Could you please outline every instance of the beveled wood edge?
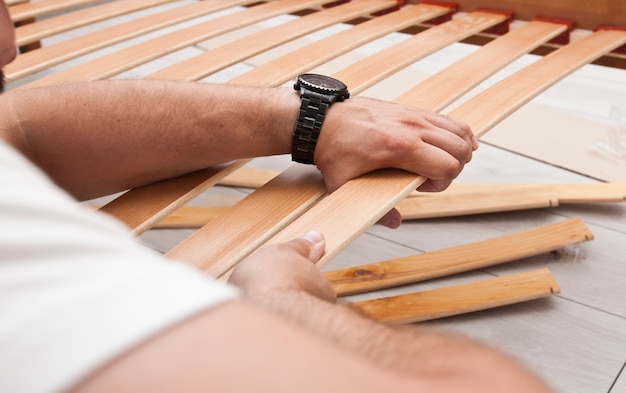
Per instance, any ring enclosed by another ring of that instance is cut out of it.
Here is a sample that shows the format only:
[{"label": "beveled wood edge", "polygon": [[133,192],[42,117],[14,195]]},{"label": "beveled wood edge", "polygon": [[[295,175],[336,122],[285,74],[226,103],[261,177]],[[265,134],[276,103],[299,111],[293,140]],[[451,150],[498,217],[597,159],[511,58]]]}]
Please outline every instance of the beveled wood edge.
[{"label": "beveled wood edge", "polygon": [[547,267],[536,270],[503,276],[470,283],[392,297],[352,303],[352,306],[371,318],[388,323],[401,324],[420,322],[504,306],[551,296],[560,293],[560,287]]},{"label": "beveled wood edge", "polygon": [[338,296],[343,296],[383,289],[403,285],[416,283],[432,279],[502,264],[553,251],[576,244],[593,240],[594,235],[580,218],[574,218],[559,222],[480,241],[424,253],[384,261],[323,272],[333,286]]}]

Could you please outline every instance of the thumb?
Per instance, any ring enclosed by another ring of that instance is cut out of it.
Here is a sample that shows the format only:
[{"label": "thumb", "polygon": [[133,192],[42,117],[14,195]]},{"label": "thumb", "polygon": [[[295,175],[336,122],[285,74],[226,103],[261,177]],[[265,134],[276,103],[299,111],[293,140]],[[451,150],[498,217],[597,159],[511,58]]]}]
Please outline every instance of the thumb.
[{"label": "thumb", "polygon": [[324,237],[319,231],[311,230],[302,235],[299,239],[292,240],[291,242],[298,243],[299,249],[300,254],[309,259],[311,262],[316,263],[323,255],[325,251],[325,246],[326,246]]}]

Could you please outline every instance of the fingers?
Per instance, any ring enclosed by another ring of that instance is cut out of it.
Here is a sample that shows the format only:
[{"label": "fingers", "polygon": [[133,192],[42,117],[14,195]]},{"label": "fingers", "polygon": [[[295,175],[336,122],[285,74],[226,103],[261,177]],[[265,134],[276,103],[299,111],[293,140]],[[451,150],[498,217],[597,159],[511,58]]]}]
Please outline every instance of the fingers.
[{"label": "fingers", "polygon": [[377,223],[377,224],[393,229],[397,228],[401,225],[402,219],[400,212],[394,208],[383,216]]},{"label": "fingers", "polygon": [[434,112],[426,112],[425,118],[432,124],[442,130],[451,132],[460,137],[472,146],[472,150],[476,150],[478,147],[478,141],[468,124],[458,119],[449,116],[445,114],[441,114]]},{"label": "fingers", "polygon": [[323,236],[320,232],[312,230],[302,235],[300,239],[296,239],[291,242],[298,242],[303,243],[302,240],[304,241],[303,253],[301,255],[309,259],[312,263],[316,263],[320,259],[324,253],[325,249],[325,240]]},{"label": "fingers", "polygon": [[318,231],[309,231],[299,238],[283,243],[265,246],[238,264],[229,278],[230,283],[242,289],[249,299],[262,298],[268,293],[276,290],[301,291],[330,302],[336,301],[336,295],[332,286],[315,264],[325,252],[325,239]]}]

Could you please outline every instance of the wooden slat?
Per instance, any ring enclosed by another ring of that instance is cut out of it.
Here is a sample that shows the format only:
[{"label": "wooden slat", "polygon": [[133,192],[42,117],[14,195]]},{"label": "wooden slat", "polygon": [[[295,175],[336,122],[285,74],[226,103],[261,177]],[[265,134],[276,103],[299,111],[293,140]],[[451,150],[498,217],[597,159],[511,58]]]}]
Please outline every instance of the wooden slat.
[{"label": "wooden slat", "polygon": [[493,74],[522,55],[530,52],[537,47],[553,38],[567,29],[566,25],[534,21],[520,27],[480,48],[439,72],[423,81],[417,86],[394,100],[395,102],[409,104],[420,108],[424,107],[434,111],[439,111],[460,97],[463,93],[468,91]]},{"label": "wooden slat", "polygon": [[[315,228],[327,236],[327,252],[318,263],[322,267],[343,248],[395,206],[416,187],[423,183],[426,179],[403,171],[389,169],[372,173],[350,181],[312,208],[269,241],[272,243],[283,242],[296,237],[307,230]],[[465,120],[479,137],[500,121],[534,97],[576,69],[607,52],[626,43],[626,31],[612,31],[599,31],[581,40],[560,49],[534,63],[469,100],[451,112],[452,116]],[[367,199],[367,203],[359,203],[361,199]]]},{"label": "wooden slat", "polygon": [[[160,215],[157,217],[151,218],[149,222],[154,223],[161,220],[166,216]],[[311,192],[315,195],[320,192],[324,192],[324,188],[323,185],[318,185],[322,188]],[[167,202],[159,202],[159,205],[173,206],[171,201]],[[211,238],[214,236],[207,231],[204,231],[200,233],[206,233],[207,237]],[[259,241],[256,239],[250,239],[250,244],[255,244]],[[191,182],[190,187],[195,190],[197,186]],[[226,265],[231,265],[239,261],[234,261],[231,263],[223,263]],[[196,178],[195,182],[203,182],[202,179]],[[256,198],[261,198],[264,193],[262,193],[258,195],[257,194]],[[279,227],[278,225],[270,226],[270,227],[275,229]],[[234,233],[230,235],[237,237],[240,234]],[[168,210],[159,210],[164,213],[169,212],[169,208]],[[275,198],[272,193],[268,193],[271,198]],[[185,242],[179,246],[181,247],[185,247],[186,242]],[[134,209],[133,211],[133,216],[138,214]],[[269,203],[273,203],[274,199],[269,199]],[[230,82],[237,83],[237,78]],[[224,232],[220,230],[220,234],[224,236]],[[124,210],[120,208],[118,211],[123,212]],[[444,27],[437,27],[437,29],[441,29]],[[294,217],[286,213],[284,214],[292,217]],[[145,227],[142,227],[142,230],[145,230]],[[190,252],[191,255],[196,253]],[[198,245],[202,242],[197,242]],[[180,193],[184,192],[182,189]],[[146,218],[146,222],[148,222],[147,217]],[[481,28],[483,23],[481,22]],[[145,209],[149,211],[151,209]],[[437,44],[432,44],[431,46]],[[122,217],[117,217],[122,219]],[[234,255],[239,255],[238,253]],[[443,43],[440,45],[444,45]],[[120,204],[123,202],[119,202]]]},{"label": "wooden slat", "polygon": [[344,22],[395,6],[397,0],[354,0],[347,3],[312,13],[294,20],[249,35],[178,63],[152,74],[147,77],[151,79],[182,80],[199,80],[209,75],[245,59],[307,34],[335,24]]},{"label": "wooden slat", "polygon": [[386,298],[353,303],[351,304],[373,319],[396,324],[413,323],[467,313],[533,300],[558,294],[561,290],[548,268],[504,276],[472,283]]},{"label": "wooden slat", "polygon": [[[511,184],[489,183],[454,183],[451,187],[441,193],[412,193],[396,206],[404,220],[408,220],[476,214],[528,209],[553,207],[563,204],[588,204],[626,202],[626,183],[574,184]],[[156,228],[199,228],[226,210],[228,206],[183,206],[154,226]],[[256,183],[251,179],[234,177],[226,182],[221,181],[217,184],[226,183],[230,186],[256,188]],[[265,180],[261,178],[258,182],[260,187],[275,176],[274,172],[259,172],[269,177]],[[232,175],[237,175],[238,170]]]},{"label": "wooden slat", "polygon": [[278,175],[281,171],[248,167],[242,167],[218,182],[219,185],[235,187],[252,188],[258,188],[262,186]]},{"label": "wooden slat", "polygon": [[560,203],[566,203],[570,204],[581,203],[595,203],[618,202],[626,201],[626,183],[599,183],[595,184],[553,184]]},{"label": "wooden slat", "polygon": [[[479,15],[475,15],[469,16],[434,27],[435,34],[427,31],[419,35],[427,34],[419,40],[410,39],[415,43],[419,43],[419,47],[428,48],[418,54],[413,54],[412,58],[418,58],[446,45],[450,42],[486,28],[501,21],[503,17],[500,15],[479,13]],[[216,234],[224,234],[224,231],[215,226],[213,230],[207,229],[197,233],[196,237],[200,239],[204,238],[204,241],[187,239],[181,243],[176,248],[176,253],[175,257],[189,261],[194,264],[198,265],[198,259],[203,259],[207,255],[212,255],[218,253],[222,245],[216,244],[216,249],[207,248],[208,240],[214,238]],[[236,207],[229,210],[229,219],[240,222],[244,220],[249,221],[254,219],[254,225],[249,226],[256,229],[257,225],[268,225],[267,219],[259,219],[252,217],[245,213],[238,214]],[[368,86],[368,83],[374,83],[375,78],[368,73],[360,76],[368,75],[369,79],[365,82],[358,81],[353,77],[351,86],[357,85],[356,92]],[[373,175],[377,180],[376,181],[386,182],[395,177],[395,174],[385,175],[391,171],[380,171]],[[263,198],[265,206],[273,203],[273,195],[268,192],[269,198],[264,197],[264,193],[258,193],[264,189],[268,191],[269,187],[264,187],[256,192],[255,198],[259,199]],[[229,269],[240,261],[235,259],[228,261],[222,260],[217,263],[221,266],[225,266]],[[358,198],[362,205],[368,205],[367,200],[373,196],[369,192],[368,195]],[[300,235],[313,227],[306,228],[293,226],[291,232],[296,231],[300,231]],[[221,270],[213,269],[210,274],[218,276],[225,273],[227,270]],[[325,193],[325,188],[323,183],[318,183],[319,189],[314,192]],[[240,237],[244,232],[239,228],[237,232],[233,232],[230,236]],[[385,64],[390,68],[394,68],[398,65],[385,59]],[[249,251],[245,253],[230,253],[229,255],[238,257],[247,255]],[[269,238],[274,233],[258,233],[265,239]],[[328,253],[319,263],[324,263],[332,256]],[[348,244],[353,238],[343,239],[342,247]],[[331,217],[336,213],[327,211],[328,215],[325,218],[332,221]],[[346,201],[353,199],[353,195],[349,195],[349,191],[346,191]],[[202,245],[202,253],[195,250],[196,245]],[[383,214],[379,214],[378,218],[373,219],[368,225],[372,225]],[[407,191],[417,186],[418,179],[415,184],[408,186]],[[279,229],[278,225],[271,225],[272,230]],[[381,187],[376,187],[377,191],[385,188],[384,185]],[[357,203],[351,202],[353,207],[357,207]],[[254,244],[260,244],[260,241],[254,241]],[[402,197],[399,197],[395,203],[399,202]],[[324,200],[317,205],[324,205]],[[404,45],[402,50],[408,50]],[[351,91],[355,92],[353,87],[350,87]],[[440,40],[434,40],[438,36]],[[284,224],[285,223],[281,223],[281,228]],[[213,221],[209,224],[213,225]],[[300,192],[296,187],[298,193]]]},{"label": "wooden slat", "polygon": [[15,22],[26,20],[34,18],[58,11],[62,11],[73,7],[90,4],[99,0],[40,0],[38,1],[19,2],[21,3],[14,5],[9,8],[11,19]]},{"label": "wooden slat", "polygon": [[[273,233],[280,229],[325,194],[325,189],[321,175],[314,167],[297,164],[273,179],[269,183],[250,195],[203,227],[167,253],[168,257],[181,260],[199,267],[211,276],[218,277],[230,269],[237,262],[252,252]],[[284,197],[289,192],[289,198]],[[273,202],[268,204],[268,200]]]},{"label": "wooden slat", "polygon": [[16,41],[16,45],[20,46],[41,40],[46,37],[107,19],[137,11],[151,7],[175,1],[176,0],[120,0],[113,2],[89,7],[73,12],[63,13],[63,14],[18,27],[15,31]]},{"label": "wooden slat", "polygon": [[155,224],[152,228],[167,229],[200,228],[224,213],[231,207],[229,206],[183,206],[170,214],[161,221]]},{"label": "wooden slat", "polygon": [[[626,30],[599,30],[540,59],[475,96],[459,107],[450,112],[451,116],[462,119],[471,125],[478,138],[519,108],[566,76],[604,54],[626,44]],[[490,111],[481,109],[485,107],[494,109]]]},{"label": "wooden slat", "polygon": [[146,231],[156,223],[179,207],[198,195],[205,190],[213,185],[224,176],[238,168],[246,162],[240,162],[217,167],[211,168],[176,178],[133,189],[127,192],[101,208],[100,210],[118,219],[127,225],[133,234],[138,235]]},{"label": "wooden slat", "polygon": [[554,190],[541,186],[536,187],[514,188],[502,189],[497,191],[487,188],[472,193],[456,194],[442,194],[435,197],[411,197],[403,199],[396,207],[406,220],[445,217],[508,211],[555,207],[559,205],[559,199]]},{"label": "wooden slat", "polygon": [[341,80],[348,85],[352,94],[360,93],[366,88],[380,81],[420,59],[446,46],[492,26],[506,20],[505,15],[483,12],[473,12],[471,13],[412,36],[397,44],[373,54],[334,74],[333,77]]},{"label": "wooden slat", "polygon": [[39,79],[22,87],[27,88],[79,80],[90,80],[105,79],[180,49],[190,46],[207,39],[271,17],[304,9],[324,3],[326,0],[280,0],[253,6],[241,11],[236,12],[153,39],[144,42],[82,64]]},{"label": "wooden slat", "polygon": [[557,223],[477,242],[391,260],[325,272],[326,276],[332,284],[338,296],[343,296],[409,284],[492,266],[557,250],[567,246],[593,240],[593,235],[581,219],[575,218]]},{"label": "wooden slat", "polygon": [[449,11],[447,7],[420,4],[415,6],[409,7],[374,18],[368,20],[341,32],[332,35],[290,52],[278,58],[263,64],[248,72],[230,81],[229,83],[256,86],[277,86],[321,64],[360,46],[392,32],[399,31],[412,25],[441,15]]},{"label": "wooden slat", "polygon": [[203,0],[151,15],[139,18],[94,32],[90,33],[36,50],[21,54],[11,63],[5,66],[4,70],[7,81],[13,81],[61,63],[137,36],[215,12],[226,8],[254,2],[256,0]]}]

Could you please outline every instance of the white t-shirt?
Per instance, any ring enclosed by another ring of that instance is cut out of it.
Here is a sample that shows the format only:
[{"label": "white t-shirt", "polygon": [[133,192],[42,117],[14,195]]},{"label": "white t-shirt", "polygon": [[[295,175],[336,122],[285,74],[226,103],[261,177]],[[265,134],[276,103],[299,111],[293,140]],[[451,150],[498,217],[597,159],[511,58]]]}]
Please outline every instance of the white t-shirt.
[{"label": "white t-shirt", "polygon": [[170,261],[135,242],[125,227],[110,217],[87,210],[58,188],[37,168],[11,148],[0,141],[0,392],[60,392],[69,388],[107,361],[150,336],[181,320],[217,303],[238,296],[235,289],[210,279],[186,264]]}]

